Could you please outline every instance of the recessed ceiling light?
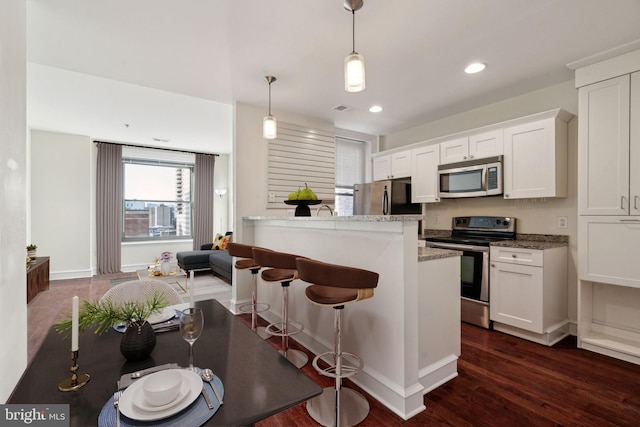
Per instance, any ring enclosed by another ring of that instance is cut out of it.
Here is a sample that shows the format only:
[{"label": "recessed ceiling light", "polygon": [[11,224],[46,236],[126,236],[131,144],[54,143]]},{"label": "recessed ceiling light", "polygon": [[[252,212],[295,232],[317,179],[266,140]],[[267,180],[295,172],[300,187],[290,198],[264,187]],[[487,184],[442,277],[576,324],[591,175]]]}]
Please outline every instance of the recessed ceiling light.
[{"label": "recessed ceiling light", "polygon": [[377,113],[382,111],[384,109],[380,106],[378,105],[374,105],[369,108],[369,110],[370,112]]},{"label": "recessed ceiling light", "polygon": [[481,63],[477,62],[476,63],[472,63],[467,66],[464,71],[469,74],[477,73],[484,70],[487,66],[485,63]]}]

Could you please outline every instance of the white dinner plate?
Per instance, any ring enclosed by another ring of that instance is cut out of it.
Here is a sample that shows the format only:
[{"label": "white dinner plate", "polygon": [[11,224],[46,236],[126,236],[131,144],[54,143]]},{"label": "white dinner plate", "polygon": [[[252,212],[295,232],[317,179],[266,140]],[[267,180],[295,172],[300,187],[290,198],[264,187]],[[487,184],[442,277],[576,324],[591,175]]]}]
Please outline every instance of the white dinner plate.
[{"label": "white dinner plate", "polygon": [[150,316],[149,315],[148,322],[151,324],[161,323],[162,322],[167,321],[173,318],[176,314],[174,309],[170,307],[165,307],[160,311],[162,312],[154,314]]},{"label": "white dinner plate", "polygon": [[[148,411],[138,407],[134,402],[139,402],[144,399],[143,383],[144,378],[135,382],[124,391],[119,401],[119,407],[122,414],[131,419],[141,421],[151,421],[163,419],[173,415],[181,411],[186,408],[199,397],[203,386],[202,379],[195,373],[187,370],[177,369],[183,376],[183,384],[187,384],[188,390],[185,396],[174,405],[162,410],[156,411]],[[143,395],[141,400],[139,395]]]}]

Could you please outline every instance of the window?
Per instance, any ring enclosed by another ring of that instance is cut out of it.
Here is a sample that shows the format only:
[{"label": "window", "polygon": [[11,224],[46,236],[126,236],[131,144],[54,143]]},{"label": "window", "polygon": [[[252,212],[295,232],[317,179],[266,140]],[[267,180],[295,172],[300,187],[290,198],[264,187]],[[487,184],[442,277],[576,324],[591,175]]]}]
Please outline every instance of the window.
[{"label": "window", "polygon": [[[128,157],[123,149],[123,241],[157,240],[172,239],[192,239],[192,201],[193,163],[179,162],[179,158],[182,153],[170,153],[153,160],[152,153],[158,150],[151,150],[143,156],[136,156],[130,152]],[[140,153],[140,149],[127,150],[134,151]],[[172,162],[171,157],[177,157]]]},{"label": "window", "polygon": [[336,176],[335,199],[335,209],[338,214],[342,216],[348,216],[353,215],[353,188],[354,184],[365,182],[365,167],[366,145],[364,141],[336,137]]},{"label": "window", "polygon": [[283,202],[288,199],[288,194],[307,184],[316,194],[323,203],[329,204],[333,203],[335,183],[335,143],[334,132],[316,129],[280,122],[278,126],[278,138],[268,141],[268,178],[267,183],[269,208],[288,208]]}]

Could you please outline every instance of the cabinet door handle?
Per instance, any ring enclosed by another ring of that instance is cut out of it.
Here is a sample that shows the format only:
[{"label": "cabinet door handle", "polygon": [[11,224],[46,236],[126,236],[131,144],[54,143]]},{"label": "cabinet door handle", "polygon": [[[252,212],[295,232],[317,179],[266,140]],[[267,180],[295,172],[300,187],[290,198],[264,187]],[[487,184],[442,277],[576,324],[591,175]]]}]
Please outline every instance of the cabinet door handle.
[{"label": "cabinet door handle", "polygon": [[625,207],[625,196],[621,196],[621,204],[620,206],[622,210],[626,210]]},{"label": "cabinet door handle", "polygon": [[517,255],[515,254],[510,255],[513,257],[511,258],[517,258]]},{"label": "cabinet door handle", "polygon": [[638,210],[638,201],[640,198],[640,197],[636,195],[635,197],[634,195],[634,209],[637,210]]},{"label": "cabinet door handle", "polygon": [[620,219],[620,222],[634,222],[632,223],[640,222],[640,219]]},{"label": "cabinet door handle", "polygon": [[495,268],[495,264],[491,263],[491,267]]}]

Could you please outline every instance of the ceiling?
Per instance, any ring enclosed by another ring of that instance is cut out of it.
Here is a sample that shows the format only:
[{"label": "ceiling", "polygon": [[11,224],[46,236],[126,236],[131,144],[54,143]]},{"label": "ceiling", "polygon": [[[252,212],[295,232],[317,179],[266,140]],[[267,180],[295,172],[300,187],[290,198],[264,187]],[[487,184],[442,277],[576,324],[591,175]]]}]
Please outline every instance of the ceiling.
[{"label": "ceiling", "polygon": [[[278,77],[272,88],[272,111],[292,113],[329,121],[339,128],[377,135],[384,135],[572,79],[567,63],[640,39],[640,0],[615,0],[615,4],[601,0],[367,0],[355,17],[355,48],[366,59],[367,89],[357,94],[343,91],[343,58],[352,51],[352,17],[339,0],[27,0],[28,120],[30,128],[81,134],[99,139],[230,154],[232,133],[232,103],[241,102],[267,109],[268,91],[265,74]],[[463,68],[474,60],[489,64],[484,73],[464,75]],[[377,103],[385,109],[380,113],[369,113],[368,108]],[[334,111],[339,104],[351,107],[346,111]]]}]

